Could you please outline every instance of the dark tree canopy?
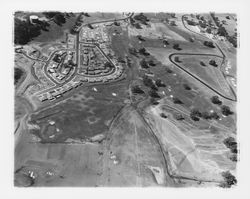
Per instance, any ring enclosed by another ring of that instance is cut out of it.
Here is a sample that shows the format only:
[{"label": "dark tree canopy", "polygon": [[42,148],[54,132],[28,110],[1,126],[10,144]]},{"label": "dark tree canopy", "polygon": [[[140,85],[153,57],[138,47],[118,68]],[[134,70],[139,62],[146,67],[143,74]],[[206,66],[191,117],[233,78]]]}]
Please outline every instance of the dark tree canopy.
[{"label": "dark tree canopy", "polygon": [[190,113],[190,118],[195,121],[199,121],[201,116],[202,116],[201,112],[197,109],[192,109]]},{"label": "dark tree canopy", "polygon": [[14,43],[17,44],[24,45],[31,41],[34,38],[40,35],[41,33],[41,26],[34,24],[33,24],[28,21],[23,21],[17,18],[15,18],[14,35]]},{"label": "dark tree canopy", "polygon": [[183,84],[184,89],[187,90],[191,90],[191,87],[187,84]]},{"label": "dark tree canopy", "polygon": [[145,69],[149,68],[148,64],[145,59],[142,59],[140,62],[140,64],[142,68],[147,68]]},{"label": "dark tree canopy", "polygon": [[161,79],[157,79],[155,82],[156,86],[161,87],[166,87],[166,86],[162,81]]},{"label": "dark tree canopy", "polygon": [[221,108],[222,114],[226,116],[232,115],[233,113],[230,109],[230,107],[225,105],[224,104]]},{"label": "dark tree canopy", "polygon": [[236,140],[232,137],[230,137],[226,138],[223,142],[224,143],[226,147],[230,149],[232,153],[237,153],[238,152],[237,148],[237,144]]},{"label": "dark tree canopy", "polygon": [[137,85],[132,87],[132,92],[135,94],[144,94],[144,91]]},{"label": "dark tree canopy", "polygon": [[222,101],[218,99],[220,98],[217,96],[213,96],[211,99],[212,103],[214,104],[221,105],[222,103]]},{"label": "dark tree canopy", "polygon": [[226,172],[222,172],[222,177],[224,178],[224,182],[219,185],[224,188],[229,188],[233,185],[237,184],[237,179],[229,172],[231,171],[224,171]]},{"label": "dark tree canopy", "polygon": [[149,92],[150,97],[155,98],[160,98],[160,97],[156,90],[151,89]]},{"label": "dark tree canopy", "polygon": [[19,80],[19,78],[20,80],[23,75],[24,73],[20,68],[16,68],[15,66],[14,71],[14,84],[16,84]]},{"label": "dark tree canopy", "polygon": [[175,114],[175,116],[174,116],[176,120],[180,120],[181,121],[185,119],[183,116],[184,115],[179,114]]},{"label": "dark tree canopy", "polygon": [[173,99],[173,103],[178,104],[183,104],[183,103],[179,98],[175,97]]},{"label": "dark tree canopy", "polygon": [[167,115],[165,113],[161,113],[160,116],[163,118],[167,118]]},{"label": "dark tree canopy", "polygon": [[211,48],[215,48],[215,47],[212,41],[204,41],[204,45]]},{"label": "dark tree canopy", "polygon": [[140,48],[139,51],[139,53],[145,56],[149,56],[151,54],[147,52],[145,48]]}]

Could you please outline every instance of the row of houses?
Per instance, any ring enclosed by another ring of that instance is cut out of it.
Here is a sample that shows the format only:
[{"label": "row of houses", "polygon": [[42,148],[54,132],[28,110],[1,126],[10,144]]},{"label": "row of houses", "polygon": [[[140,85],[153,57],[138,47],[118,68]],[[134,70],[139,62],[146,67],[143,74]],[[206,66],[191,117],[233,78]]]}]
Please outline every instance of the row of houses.
[{"label": "row of houses", "polygon": [[84,82],[93,83],[103,82],[104,83],[110,81],[115,80],[121,76],[123,71],[123,69],[121,66],[117,66],[117,68],[116,72],[107,76],[93,77],[81,77],[81,79],[76,81],[71,81],[60,87],[44,93],[37,96],[40,101],[43,102],[48,100],[52,101],[60,97],[67,92],[82,85]]}]

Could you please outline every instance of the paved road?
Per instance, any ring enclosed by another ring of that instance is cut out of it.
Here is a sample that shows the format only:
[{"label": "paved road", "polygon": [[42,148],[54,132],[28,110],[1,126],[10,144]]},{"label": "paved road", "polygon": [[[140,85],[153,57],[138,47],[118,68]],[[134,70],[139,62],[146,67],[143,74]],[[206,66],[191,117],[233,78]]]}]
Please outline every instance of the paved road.
[{"label": "paved road", "polygon": [[211,86],[198,77],[187,70],[175,62],[172,57],[176,55],[182,55],[199,56],[212,56],[216,57],[223,58],[223,57],[217,55],[211,54],[203,54],[187,53],[173,53],[169,55],[169,60],[176,66],[188,74],[188,75],[192,76],[192,77],[200,82],[214,92],[220,96],[228,100],[232,101],[236,101],[236,99],[232,99],[232,98],[226,96],[220,92],[216,89]]},{"label": "paved road", "polygon": [[[191,32],[200,36],[206,39],[211,41],[216,45],[217,49],[221,52],[223,61],[222,62],[221,66],[219,67],[221,72],[229,87],[231,91],[234,96],[234,98],[230,98],[225,96],[221,93],[217,91],[207,84],[200,79],[196,77],[191,73],[184,69],[173,61],[171,58],[173,55],[172,53],[169,57],[171,62],[174,63],[175,66],[177,66],[199,81],[205,85],[210,89],[212,90],[219,95],[224,98],[228,100],[236,102],[237,100],[237,96],[230,84],[229,84],[225,74],[222,71],[222,65],[225,63],[226,57],[224,53],[218,44],[213,40],[207,37],[202,34],[196,32],[188,28],[183,19],[189,15],[182,15],[182,22],[184,27]],[[200,54],[198,55],[202,55],[206,56],[206,54]],[[214,55],[212,56],[217,56],[218,58],[218,55]],[[219,57],[221,57],[220,55]]]}]

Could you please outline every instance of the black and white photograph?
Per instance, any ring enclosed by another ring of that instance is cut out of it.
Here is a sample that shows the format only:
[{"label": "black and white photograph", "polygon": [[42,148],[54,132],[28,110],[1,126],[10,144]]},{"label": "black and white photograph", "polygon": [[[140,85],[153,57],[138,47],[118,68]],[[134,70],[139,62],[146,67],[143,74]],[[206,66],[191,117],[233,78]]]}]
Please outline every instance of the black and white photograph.
[{"label": "black and white photograph", "polygon": [[[240,42],[242,31],[238,28],[247,25],[242,22],[240,12],[230,9],[217,10],[214,2],[208,10],[197,9],[177,10],[160,1],[159,10],[139,7],[140,3],[135,3],[134,9],[121,8],[115,9],[103,8],[98,3],[88,9],[88,1],[82,1],[82,7],[68,8],[64,2],[59,6],[42,6],[38,9],[27,6],[15,6],[10,14],[11,48],[11,65],[3,66],[11,69],[11,77],[7,77],[11,82],[13,100],[12,107],[12,128],[8,136],[11,141],[12,174],[8,173],[13,189],[24,191],[55,188],[65,189],[80,188],[108,189],[125,188],[164,189],[164,194],[171,190],[217,190],[227,192],[238,189],[240,181],[238,176],[242,150],[239,134],[247,134],[249,130],[241,128],[238,124],[241,117],[238,108],[242,98],[239,94],[241,77],[237,71],[244,65],[240,60],[239,50],[244,41]],[[250,91],[245,87],[244,92]]]}]

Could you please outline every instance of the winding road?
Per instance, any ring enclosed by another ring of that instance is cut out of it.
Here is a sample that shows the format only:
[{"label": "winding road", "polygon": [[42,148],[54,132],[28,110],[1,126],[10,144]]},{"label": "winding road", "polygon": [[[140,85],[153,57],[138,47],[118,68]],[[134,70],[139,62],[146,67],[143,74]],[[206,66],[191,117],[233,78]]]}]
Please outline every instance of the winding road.
[{"label": "winding road", "polygon": [[[189,16],[187,15],[182,15],[182,18],[181,18],[183,26],[189,31],[202,37],[213,42],[216,46],[217,49],[221,52],[222,56],[217,55],[213,54],[199,54],[181,53],[173,53],[169,55],[169,58],[172,63],[179,68],[197,80],[213,91],[220,96],[230,101],[236,102],[237,100],[237,96],[234,90],[231,86],[227,79],[226,75],[224,74],[222,70],[222,66],[225,62],[226,58],[225,54],[217,43],[213,40],[207,37],[188,28],[184,21],[185,21],[185,17]],[[227,83],[227,84],[231,91],[234,96],[234,98],[230,98],[219,92],[215,89],[213,88],[201,79],[191,73],[182,67],[172,60],[172,57],[176,55],[201,55],[206,56],[206,55],[218,57],[222,58],[223,60],[219,68],[220,68],[221,73]]]}]

